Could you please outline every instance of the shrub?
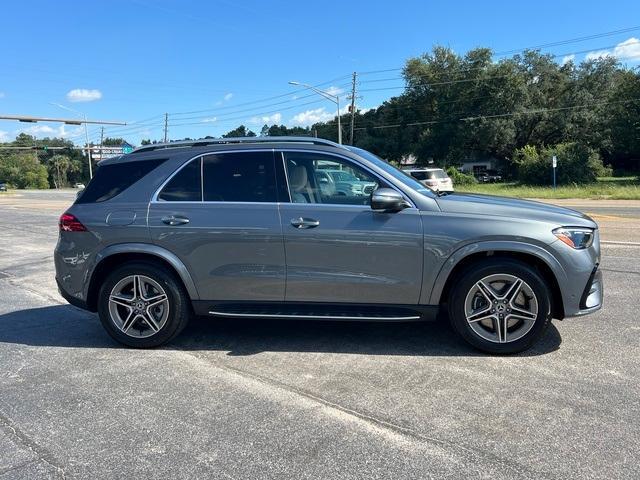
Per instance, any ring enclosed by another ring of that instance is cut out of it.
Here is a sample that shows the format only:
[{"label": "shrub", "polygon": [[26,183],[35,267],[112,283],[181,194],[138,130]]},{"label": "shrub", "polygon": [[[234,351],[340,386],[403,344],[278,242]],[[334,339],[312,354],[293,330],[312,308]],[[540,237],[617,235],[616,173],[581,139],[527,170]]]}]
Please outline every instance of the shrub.
[{"label": "shrub", "polygon": [[24,154],[10,154],[6,156],[0,155],[0,181],[6,182],[10,185],[17,188],[28,188],[45,189],[49,187],[47,171],[46,167],[30,154]]},{"label": "shrub", "polygon": [[609,168],[604,167],[600,156],[596,151],[585,145],[577,143],[564,143],[538,150],[535,146],[526,146],[514,152],[514,161],[517,170],[518,180],[522,183],[536,185],[548,185],[552,184],[553,173],[552,168],[552,156],[557,156],[556,180],[558,185],[594,183],[598,176],[604,176],[610,172]]},{"label": "shrub", "polygon": [[476,184],[477,182],[476,178],[472,175],[461,172],[455,167],[452,166],[446,169],[446,171],[449,176],[452,180],[455,185],[467,185]]}]

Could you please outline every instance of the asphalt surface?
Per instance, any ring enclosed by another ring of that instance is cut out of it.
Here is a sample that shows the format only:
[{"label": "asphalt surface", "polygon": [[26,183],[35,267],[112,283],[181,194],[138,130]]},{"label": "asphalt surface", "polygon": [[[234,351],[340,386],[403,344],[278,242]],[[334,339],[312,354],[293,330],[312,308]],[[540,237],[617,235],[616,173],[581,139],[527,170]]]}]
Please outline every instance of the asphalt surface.
[{"label": "asphalt surface", "polygon": [[606,305],[598,314],[554,323],[540,344],[520,356],[487,357],[465,346],[444,323],[388,324],[198,319],[172,344],[159,350],[141,351],[122,348],[107,337],[95,316],[65,304],[55,290],[51,253],[57,237],[56,220],[74,192],[29,192],[0,199],[0,478],[323,478],[494,478],[640,478],[640,362],[638,305],[640,284],[640,247],[629,242],[635,237],[618,239],[615,228],[621,224],[625,235],[640,227],[640,203],[623,205],[599,202],[597,215],[607,217],[611,227],[602,227],[603,238],[627,243],[603,245]]}]

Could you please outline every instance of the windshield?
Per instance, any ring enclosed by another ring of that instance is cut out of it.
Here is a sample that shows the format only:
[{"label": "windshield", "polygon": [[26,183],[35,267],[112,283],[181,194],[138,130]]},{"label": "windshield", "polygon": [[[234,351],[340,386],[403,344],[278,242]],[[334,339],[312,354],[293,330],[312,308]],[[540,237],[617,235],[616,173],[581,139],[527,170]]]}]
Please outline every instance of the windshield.
[{"label": "windshield", "polygon": [[396,179],[413,190],[425,195],[430,196],[434,193],[421,183],[407,173],[403,172],[374,154],[358,147],[346,146],[346,148],[355,153],[370,161],[391,175]]}]

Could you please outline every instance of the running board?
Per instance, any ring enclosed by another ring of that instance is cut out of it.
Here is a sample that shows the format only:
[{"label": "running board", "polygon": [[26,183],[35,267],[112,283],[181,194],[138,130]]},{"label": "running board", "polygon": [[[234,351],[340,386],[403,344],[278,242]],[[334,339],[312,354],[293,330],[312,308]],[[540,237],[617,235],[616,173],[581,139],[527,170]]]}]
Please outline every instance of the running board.
[{"label": "running board", "polygon": [[289,319],[303,319],[326,320],[348,320],[352,321],[356,320],[371,321],[379,320],[380,321],[405,321],[418,320],[422,317],[420,315],[410,316],[395,316],[391,317],[387,316],[362,316],[318,314],[265,314],[243,313],[237,313],[213,311],[209,311],[209,314],[214,316],[229,317],[255,317],[266,318]]},{"label": "running board", "polygon": [[438,306],[410,305],[387,305],[353,304],[297,303],[275,302],[249,302],[245,303],[227,302],[193,301],[195,314],[229,318],[297,319],[304,320],[358,321],[404,322],[435,319],[438,311]]}]

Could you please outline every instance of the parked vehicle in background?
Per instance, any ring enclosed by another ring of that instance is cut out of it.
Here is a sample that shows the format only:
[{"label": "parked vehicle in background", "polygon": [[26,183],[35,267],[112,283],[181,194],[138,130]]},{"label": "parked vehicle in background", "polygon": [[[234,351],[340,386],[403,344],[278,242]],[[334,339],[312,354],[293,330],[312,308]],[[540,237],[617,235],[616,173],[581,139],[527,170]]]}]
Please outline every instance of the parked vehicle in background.
[{"label": "parked vehicle in background", "polygon": [[475,176],[479,183],[491,183],[502,182],[503,178],[501,173],[495,170],[487,170],[476,173]]},{"label": "parked vehicle in background", "polygon": [[331,195],[335,194],[340,195],[359,195],[357,196],[369,195],[373,192],[376,186],[374,182],[361,181],[352,170],[347,167],[342,170],[320,169],[316,170],[316,177],[320,187],[327,194]]},{"label": "parked vehicle in background", "polygon": [[408,168],[402,170],[410,175],[432,190],[442,192],[453,192],[454,188],[452,180],[444,170],[439,168]]},{"label": "parked vehicle in background", "polygon": [[81,190],[85,188],[85,185],[82,183],[75,183],[73,186],[74,189],[78,189]]},{"label": "parked vehicle in background", "polygon": [[[458,333],[473,346],[491,353],[514,353],[528,348],[540,338],[552,319],[589,314],[601,308],[603,291],[597,223],[578,211],[529,201],[478,195],[440,195],[368,151],[308,137],[255,137],[216,139],[148,145],[129,154],[103,160],[87,188],[81,191],[73,205],[59,219],[59,238],[54,255],[57,282],[62,296],[76,306],[97,312],[105,329],[115,340],[133,347],[154,347],[171,340],[184,329],[192,313],[214,317],[397,321],[432,319],[444,310]],[[327,171],[349,171],[364,185],[374,185],[370,195],[347,189],[344,193],[319,186]]]},{"label": "parked vehicle in background", "polygon": [[6,192],[7,190],[7,184],[5,183],[0,182],[0,191],[2,192]]}]

